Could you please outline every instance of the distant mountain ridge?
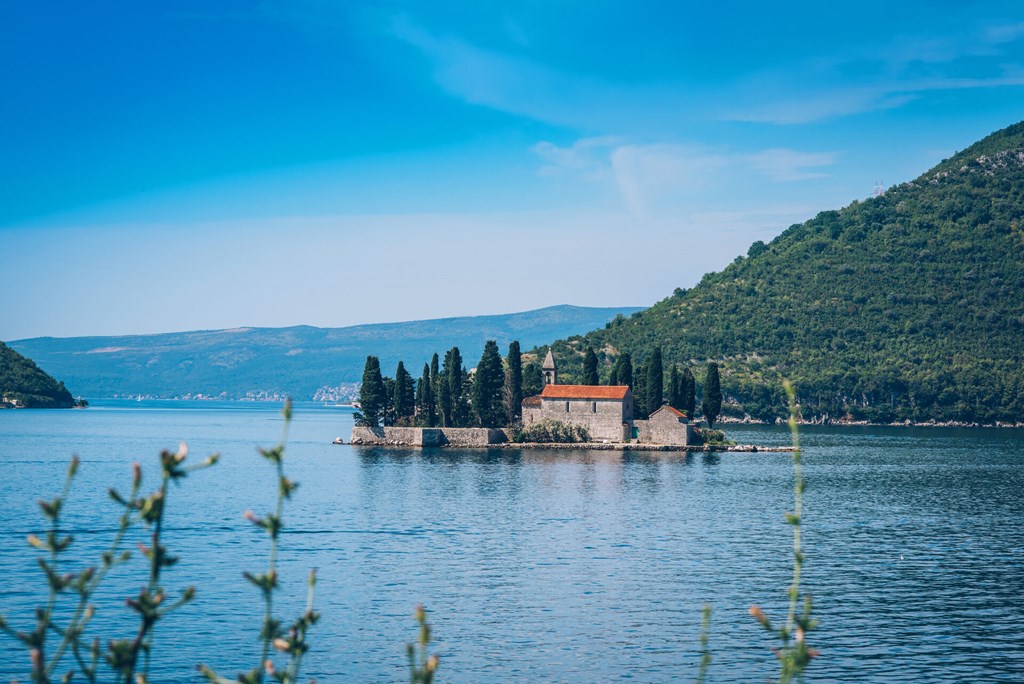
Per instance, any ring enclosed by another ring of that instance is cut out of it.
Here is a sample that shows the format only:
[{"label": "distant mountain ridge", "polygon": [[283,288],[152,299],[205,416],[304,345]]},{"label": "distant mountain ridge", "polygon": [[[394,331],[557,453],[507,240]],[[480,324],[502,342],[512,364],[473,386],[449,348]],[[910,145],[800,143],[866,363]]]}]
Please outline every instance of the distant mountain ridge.
[{"label": "distant mountain ridge", "polygon": [[593,345],[607,369],[622,352],[630,352],[634,365],[645,362],[657,345],[663,349],[667,369],[671,363],[690,365],[701,380],[704,363],[712,359],[721,365],[727,413],[769,419],[786,414],[780,378],[795,381],[804,416],[879,422],[927,420],[988,423],[1024,421],[1024,121],[992,134],[918,177],[874,197],[790,227],[767,245],[760,242],[719,273],[708,273],[694,289],[680,290],[644,311],[583,336],[557,342],[552,346],[567,378],[578,374],[584,349]]},{"label": "distant mountain ridge", "polygon": [[343,388],[340,392],[321,392],[321,397],[341,397],[345,386],[359,381],[367,354],[379,356],[384,373],[391,374],[400,359],[416,375],[435,350],[442,355],[449,347],[458,346],[470,367],[480,356],[485,340],[494,339],[504,348],[516,338],[525,348],[601,326],[616,316],[633,314],[639,307],[593,308],[564,305],[517,313],[330,328],[299,326],[284,328],[247,328],[140,335],[61,338],[45,337],[11,341],[10,347],[36,360],[88,398],[139,396],[166,398],[202,395],[235,399],[292,396],[298,399],[312,399],[321,388]]}]

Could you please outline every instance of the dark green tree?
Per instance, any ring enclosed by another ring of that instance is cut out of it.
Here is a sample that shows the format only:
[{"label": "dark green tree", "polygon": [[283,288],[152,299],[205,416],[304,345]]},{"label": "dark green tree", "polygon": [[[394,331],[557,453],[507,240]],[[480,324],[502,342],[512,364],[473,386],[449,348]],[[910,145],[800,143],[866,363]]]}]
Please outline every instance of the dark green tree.
[{"label": "dark green tree", "polygon": [[[621,386],[633,386],[634,375],[630,352],[623,352],[619,359],[619,366],[616,383]],[[633,395],[636,395],[635,390]]]},{"label": "dark green tree", "polygon": [[444,374],[448,387],[451,410],[451,423],[448,427],[463,427],[468,425],[470,414],[468,399],[465,392],[465,372],[459,347],[454,347],[446,353],[444,364]]},{"label": "dark green tree", "polygon": [[433,399],[435,415],[435,425],[439,425],[443,424],[440,393],[442,378],[438,354],[435,352],[432,357],[430,363],[430,383],[433,394]]},{"label": "dark green tree", "polygon": [[395,384],[395,380],[387,375],[382,378],[384,389],[384,394],[385,400],[382,415],[382,422],[384,426],[391,426],[395,425],[395,409],[394,404]]},{"label": "dark green tree", "polygon": [[717,363],[713,362],[708,362],[706,369],[705,378],[703,389],[702,411],[709,428],[713,426],[720,414],[722,401],[722,395],[720,384],[719,369]]},{"label": "dark green tree", "polygon": [[436,384],[438,378],[440,374],[439,355],[435,352],[432,356],[430,363],[429,369],[431,381],[432,384]]},{"label": "dark green tree", "polygon": [[356,415],[357,424],[365,426],[378,427],[383,417],[386,402],[384,386],[380,370],[379,359],[374,356],[368,356],[365,363],[359,399],[360,410]]},{"label": "dark green tree", "polygon": [[676,364],[672,364],[670,372],[669,387],[669,405],[678,410],[682,411],[683,399],[683,394],[682,379]]},{"label": "dark green tree", "polygon": [[505,424],[505,413],[502,400],[502,391],[504,383],[504,372],[502,359],[496,341],[488,340],[485,344],[484,350],[473,377],[472,392],[472,405],[475,421],[480,427],[495,428],[500,427]]},{"label": "dark green tree", "polygon": [[393,401],[395,417],[395,424],[408,426],[412,424],[415,411],[415,401],[413,380],[411,374],[405,369],[404,362],[399,361],[396,371],[394,386],[394,397]]},{"label": "dark green tree", "polygon": [[647,376],[645,366],[638,364],[635,370],[633,380],[632,391],[634,399],[634,417],[640,419],[646,419],[648,415],[646,381]]},{"label": "dark green tree", "polygon": [[583,368],[583,375],[582,384],[587,385],[599,385],[598,366],[598,360],[593,348],[588,346],[584,355]]},{"label": "dark green tree", "polygon": [[446,427],[453,427],[451,396],[447,379],[442,372],[439,377],[439,381],[437,385],[438,405],[438,416],[441,426]]},{"label": "dark green tree", "polygon": [[662,353],[660,347],[655,347],[650,360],[647,365],[646,390],[647,395],[646,406],[648,414],[653,412],[660,408],[663,402],[664,390],[664,378],[662,362]]},{"label": "dark green tree", "polygon": [[425,427],[435,427],[437,423],[437,415],[431,373],[429,365],[424,363],[423,373],[417,385],[416,392],[416,412],[418,425]]},{"label": "dark green tree", "polygon": [[542,392],[544,383],[543,372],[539,364],[535,362],[530,362],[524,367],[523,374],[523,396],[526,397],[538,395]]},{"label": "dark green tree", "polygon": [[696,400],[696,382],[692,372],[687,366],[683,371],[681,376],[682,392],[682,405],[675,407],[684,413],[692,420],[695,416]]},{"label": "dark green tree", "polygon": [[505,379],[503,390],[503,401],[508,425],[513,425],[521,419],[521,405],[523,397],[523,368],[519,341],[512,341],[510,345],[506,362]]}]

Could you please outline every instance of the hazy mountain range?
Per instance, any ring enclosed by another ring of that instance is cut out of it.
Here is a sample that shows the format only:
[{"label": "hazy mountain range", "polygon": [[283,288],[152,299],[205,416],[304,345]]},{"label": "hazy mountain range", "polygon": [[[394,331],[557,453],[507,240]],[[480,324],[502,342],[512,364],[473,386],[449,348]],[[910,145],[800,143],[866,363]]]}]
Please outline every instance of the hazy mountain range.
[{"label": "hazy mountain range", "polygon": [[511,340],[519,340],[524,349],[602,326],[619,314],[630,315],[640,308],[588,308],[563,305],[518,313],[331,328],[304,326],[281,328],[246,328],[139,335],[59,338],[44,337],[11,341],[8,346],[32,359],[53,376],[63,381],[74,394],[90,398],[136,396],[169,398],[201,395],[230,398],[268,398],[290,395],[297,399],[310,399],[322,388],[342,388],[320,393],[320,398],[342,399],[361,376],[367,354],[379,356],[384,373],[391,374],[400,359],[416,377],[435,351],[441,354],[454,345],[459,347],[468,367],[474,366],[487,339],[497,340],[504,352]]}]

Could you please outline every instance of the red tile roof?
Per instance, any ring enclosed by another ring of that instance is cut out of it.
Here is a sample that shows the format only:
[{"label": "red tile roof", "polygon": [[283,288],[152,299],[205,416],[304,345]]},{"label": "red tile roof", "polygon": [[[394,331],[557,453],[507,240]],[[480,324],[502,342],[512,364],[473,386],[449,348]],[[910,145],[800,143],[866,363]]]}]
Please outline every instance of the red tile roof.
[{"label": "red tile roof", "polygon": [[566,399],[623,399],[629,390],[629,386],[567,385],[545,385],[541,394],[541,398]]},{"label": "red tile roof", "polygon": [[542,405],[541,399],[539,395],[535,395],[533,396],[525,397],[522,401],[522,406],[527,407],[538,407]]},{"label": "red tile roof", "polygon": [[680,418],[686,418],[686,414],[679,411],[673,407],[668,405],[664,405],[652,413],[657,413],[664,410],[669,412],[673,415]]}]

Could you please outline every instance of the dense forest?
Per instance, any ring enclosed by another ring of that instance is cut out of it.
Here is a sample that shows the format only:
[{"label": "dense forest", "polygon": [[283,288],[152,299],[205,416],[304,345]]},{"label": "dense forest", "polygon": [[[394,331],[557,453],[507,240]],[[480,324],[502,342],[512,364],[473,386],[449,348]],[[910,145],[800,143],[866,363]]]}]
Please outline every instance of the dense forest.
[{"label": "dense forest", "polygon": [[555,343],[552,347],[568,382],[582,375],[586,348],[596,349],[603,382],[609,379],[624,351],[630,353],[634,366],[642,366],[659,347],[667,367],[692,368],[700,384],[706,361],[718,362],[725,415],[771,419],[785,414],[781,377],[795,381],[804,417],[882,422],[905,421],[1018,422],[1024,413],[1024,122],[989,136],[919,177],[876,196],[791,227],[768,244],[758,242],[721,272],[707,274],[694,289],[680,290],[645,311],[615,319],[602,329]]},{"label": "dense forest", "polygon": [[0,399],[28,408],[69,408],[78,404],[84,405],[85,401],[77,402],[65,386],[37,367],[34,362],[0,342]]}]

